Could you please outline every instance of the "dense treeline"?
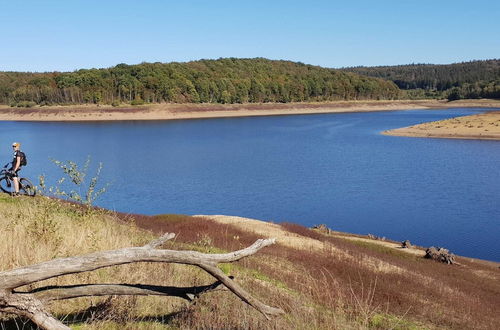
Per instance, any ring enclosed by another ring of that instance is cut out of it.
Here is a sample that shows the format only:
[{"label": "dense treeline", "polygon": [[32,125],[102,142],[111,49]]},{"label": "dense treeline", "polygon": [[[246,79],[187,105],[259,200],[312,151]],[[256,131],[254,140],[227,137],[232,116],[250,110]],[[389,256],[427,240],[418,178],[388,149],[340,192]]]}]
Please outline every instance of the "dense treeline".
[{"label": "dense treeline", "polygon": [[489,98],[496,99],[500,99],[500,79],[490,81],[481,81],[473,83],[464,83],[457,87],[450,88],[447,92],[447,98],[450,100],[466,99]]},{"label": "dense treeline", "polygon": [[500,60],[487,60],[483,61],[475,61],[451,64],[447,65],[417,64],[390,66],[364,67],[356,67],[340,69],[343,71],[352,72],[367,76],[375,77],[393,81],[400,89],[434,89],[439,91],[443,91],[453,87],[457,87],[465,83],[473,83],[481,81],[491,81],[500,78]]},{"label": "dense treeline", "polygon": [[255,59],[242,59],[229,58],[214,60],[205,60],[183,63],[144,63],[137,65],[120,64],[109,69],[93,69],[64,73],[34,73],[0,72],[0,103],[13,105],[20,104],[64,104],[97,103],[117,104],[123,102],[136,104],[165,102],[184,103],[243,103],[321,101],[371,99],[394,99],[400,97],[400,91],[394,83],[381,79],[363,76],[353,73],[286,61],[276,61],[259,58]]},{"label": "dense treeline", "polygon": [[393,82],[400,88],[404,90],[408,90],[408,95],[418,98],[427,97],[433,98],[440,97],[448,97],[448,99],[473,98],[500,98],[500,60],[486,60],[482,61],[474,61],[445,65],[417,64],[393,66],[363,67],[357,67],[340,69],[345,72],[352,72],[367,76],[385,79]]}]

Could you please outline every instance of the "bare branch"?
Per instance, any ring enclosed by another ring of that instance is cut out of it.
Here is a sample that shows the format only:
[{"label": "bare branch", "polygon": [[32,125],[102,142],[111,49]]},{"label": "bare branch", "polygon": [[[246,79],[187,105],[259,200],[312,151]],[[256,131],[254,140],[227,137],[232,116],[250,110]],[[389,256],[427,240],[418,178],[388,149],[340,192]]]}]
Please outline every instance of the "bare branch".
[{"label": "bare branch", "polygon": [[283,310],[266,305],[257,300],[235,282],[233,281],[227,276],[217,267],[212,265],[207,264],[203,264],[199,266],[205,270],[220,281],[230,290],[234,293],[244,301],[259,311],[269,320],[269,315],[275,315],[284,314]]},{"label": "bare branch", "polygon": [[165,233],[164,235],[157,239],[144,246],[144,248],[148,248],[152,249],[160,247],[163,244],[168,240],[173,239],[175,236],[175,234],[171,233]]},{"label": "bare branch", "polygon": [[160,286],[137,284],[89,284],[65,286],[50,286],[38,288],[32,291],[26,292],[14,292],[20,294],[31,294],[42,301],[47,301],[69,299],[81,297],[92,296],[123,295],[142,295],[173,296],[192,301],[194,297],[204,293],[216,290],[223,290],[221,286],[222,281],[217,281],[209,285],[203,286],[182,287],[164,286]]}]

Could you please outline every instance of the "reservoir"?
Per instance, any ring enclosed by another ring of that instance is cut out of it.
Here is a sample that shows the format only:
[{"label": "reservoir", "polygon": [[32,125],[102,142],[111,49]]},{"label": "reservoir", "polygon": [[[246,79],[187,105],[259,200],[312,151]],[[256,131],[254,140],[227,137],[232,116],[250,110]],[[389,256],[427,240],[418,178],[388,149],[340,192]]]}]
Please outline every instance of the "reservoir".
[{"label": "reservoir", "polygon": [[100,122],[63,123],[59,122],[0,122],[0,155],[5,163],[11,160],[11,142],[20,141],[28,159],[28,165],[21,173],[37,184],[39,174],[44,174],[48,185],[55,186],[63,174],[49,158],[83,164],[89,154],[92,160],[87,180],[93,176],[98,163],[103,162],[100,183],[111,183],[96,205],[123,212],[150,214],[172,213],[189,214],[220,214],[246,217],[275,222],[293,222],[308,226],[324,223],[333,230],[362,234],[371,234],[400,241],[408,239],[414,244],[426,247],[433,245],[447,248],[457,254],[500,262],[500,141],[393,137],[381,135],[380,131],[485,111],[480,109],[461,108],[453,109],[234,118],[168,121]]}]

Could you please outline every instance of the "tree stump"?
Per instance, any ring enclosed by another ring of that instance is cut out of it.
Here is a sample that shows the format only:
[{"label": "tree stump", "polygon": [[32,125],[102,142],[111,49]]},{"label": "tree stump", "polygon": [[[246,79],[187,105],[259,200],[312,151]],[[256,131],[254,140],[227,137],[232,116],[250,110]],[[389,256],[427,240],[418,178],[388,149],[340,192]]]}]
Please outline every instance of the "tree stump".
[{"label": "tree stump", "polygon": [[312,228],[322,233],[326,234],[330,234],[332,231],[332,230],[328,228],[325,224],[321,224],[317,225],[314,225]]},{"label": "tree stump", "polygon": [[402,246],[400,247],[405,248],[411,248],[412,246],[410,241],[408,240],[404,240],[406,241],[402,241],[401,244]]},{"label": "tree stump", "polygon": [[426,250],[426,255],[423,257],[430,259],[440,262],[448,264],[454,264],[455,262],[455,256],[452,252],[451,254],[448,249],[437,247],[431,247]]}]

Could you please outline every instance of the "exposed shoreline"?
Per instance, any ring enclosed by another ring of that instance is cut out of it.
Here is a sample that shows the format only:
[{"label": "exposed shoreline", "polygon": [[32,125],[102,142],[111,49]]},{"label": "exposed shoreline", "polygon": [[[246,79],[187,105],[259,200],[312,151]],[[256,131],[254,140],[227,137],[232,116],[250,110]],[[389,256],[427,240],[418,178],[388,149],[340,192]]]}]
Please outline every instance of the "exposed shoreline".
[{"label": "exposed shoreline", "polygon": [[401,100],[385,101],[351,101],[304,103],[274,103],[252,104],[232,104],[228,105],[216,104],[160,104],[140,106],[131,106],[119,107],[88,105],[62,106],[51,106],[27,108],[14,108],[0,104],[0,120],[5,121],[123,121],[146,120],[169,120],[215,118],[232,117],[265,116],[310,114],[358,112],[389,111],[419,109],[440,109],[466,107],[495,108],[500,108],[500,100],[463,100],[450,102],[442,100]]},{"label": "exposed shoreline", "polygon": [[500,111],[489,111],[489,112],[478,114],[425,123],[416,125],[382,132],[382,134],[387,135],[413,137],[447,138],[460,139],[500,140]]}]

